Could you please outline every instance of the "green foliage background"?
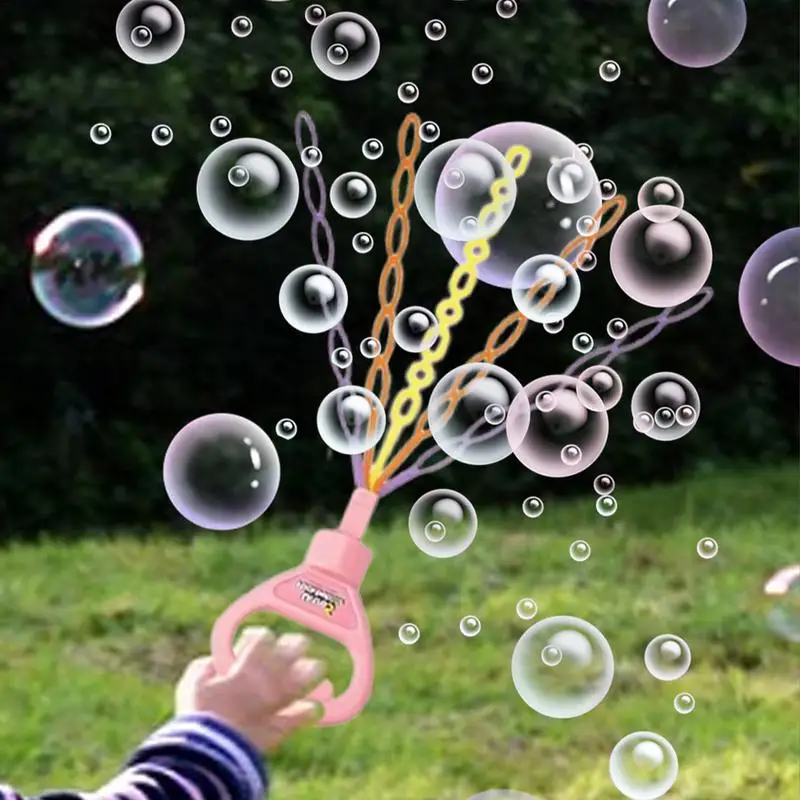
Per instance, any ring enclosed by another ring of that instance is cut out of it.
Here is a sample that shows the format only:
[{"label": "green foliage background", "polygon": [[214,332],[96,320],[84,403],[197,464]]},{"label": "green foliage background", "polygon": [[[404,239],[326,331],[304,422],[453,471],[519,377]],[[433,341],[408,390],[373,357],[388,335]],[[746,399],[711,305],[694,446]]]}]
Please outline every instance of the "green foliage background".
[{"label": "green foliage background", "polygon": [[[686,193],[686,208],[706,226],[714,243],[713,302],[699,316],[673,327],[620,365],[628,387],[656,369],[675,370],[693,381],[702,395],[702,421],[685,441],[660,446],[631,432],[624,402],[612,415],[612,438],[598,468],[611,470],[619,482],[647,481],[732,460],[778,461],[797,453],[797,373],[772,362],[749,341],[739,319],[735,295],[742,266],[762,240],[798,222],[798,8],[794,0],[752,5],[746,38],[733,59],[711,70],[684,70],[665,61],[648,40],[644,0],[521,0],[517,18],[498,20],[491,1],[403,3],[379,0],[326,3],[327,11],[350,10],[367,14],[382,34],[382,59],[367,79],[340,85],[322,76],[311,61],[302,0],[285,3],[179,3],[187,23],[187,39],[177,56],[159,67],[134,64],[118,50],[113,33],[120,3],[16,1],[5,10],[0,69],[0,162],[4,191],[0,197],[0,329],[4,385],[0,398],[0,522],[5,536],[45,529],[149,524],[153,519],[174,519],[161,486],[161,458],[173,434],[190,419],[216,410],[244,414],[268,429],[283,415],[296,419],[300,434],[280,450],[284,472],[277,510],[296,510],[340,503],[350,474],[342,456],[328,460],[313,423],[316,406],[333,385],[322,340],[290,330],[277,309],[277,287],[291,268],[311,261],[307,216],[301,205],[289,226],[266,243],[226,241],[206,224],[196,207],[195,172],[215,145],[207,123],[220,112],[233,120],[234,134],[267,138],[296,159],[291,125],[298,110],[307,109],[318,125],[328,182],[345,169],[362,168],[361,142],[372,135],[385,141],[385,157],[367,169],[379,188],[378,206],[365,222],[334,221],[341,270],[351,295],[346,327],[355,344],[370,332],[382,253],[356,257],[348,246],[353,233],[365,227],[379,243],[390,211],[389,182],[395,166],[394,134],[408,108],[397,102],[396,86],[407,79],[421,86],[417,112],[440,123],[443,138],[463,137],[499,121],[524,120],[546,124],[594,147],[596,168],[633,202],[640,183],[658,173],[676,178]],[[53,215],[79,204],[103,205],[124,214],[142,234],[150,261],[146,302],[116,326],[89,334],[59,326],[36,305],[27,283],[30,238]],[[600,267],[587,278],[586,300],[558,338],[531,330],[502,363],[525,383],[571,362],[570,336],[583,329],[601,339],[606,321],[617,314],[632,322],[646,314],[620,293],[607,271],[607,240],[599,247]],[[404,303],[434,304],[453,264],[436,237],[414,218]],[[514,503],[537,482],[512,460],[488,470],[457,468],[436,478],[481,502]],[[479,286],[451,353],[450,367],[473,352],[512,305],[506,292]],[[621,62],[623,77],[611,86],[598,79],[597,65],[609,56]],[[482,59],[494,65],[495,81],[482,88],[471,83],[470,66]],[[230,35],[230,19],[239,12],[252,16],[255,32],[243,41]],[[448,37],[433,45],[423,35],[424,22],[434,15],[446,20]],[[91,144],[87,130],[98,120],[111,124],[115,136],[105,148]],[[277,64],[290,65],[295,80],[287,90],[273,88],[268,75]],[[149,130],[162,121],[172,126],[176,136],[170,147],[156,148]],[[571,491],[579,481],[539,489]]]}]

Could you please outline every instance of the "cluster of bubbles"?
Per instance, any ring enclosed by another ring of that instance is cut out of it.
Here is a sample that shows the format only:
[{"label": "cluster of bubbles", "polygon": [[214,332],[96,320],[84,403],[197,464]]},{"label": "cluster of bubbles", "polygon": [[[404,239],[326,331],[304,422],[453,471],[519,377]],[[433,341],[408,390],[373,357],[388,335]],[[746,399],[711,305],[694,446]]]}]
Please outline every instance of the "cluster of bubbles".
[{"label": "cluster of bubbles", "polygon": [[657,441],[673,441],[683,437],[695,427],[700,413],[700,401],[698,392],[692,383],[683,376],[672,372],[658,372],[647,377],[637,385],[631,397],[630,405],[634,428],[638,431]]}]

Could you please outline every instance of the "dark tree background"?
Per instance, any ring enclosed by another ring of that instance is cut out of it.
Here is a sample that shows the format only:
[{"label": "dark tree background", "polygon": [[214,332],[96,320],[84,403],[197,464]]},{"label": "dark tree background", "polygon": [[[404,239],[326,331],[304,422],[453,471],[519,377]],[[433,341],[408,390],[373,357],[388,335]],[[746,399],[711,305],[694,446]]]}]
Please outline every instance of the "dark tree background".
[{"label": "dark tree background", "polygon": [[[3,386],[0,395],[0,521],[4,538],[30,532],[143,526],[177,519],[162,490],[161,459],[172,436],[186,421],[215,410],[243,414],[272,432],[277,419],[289,415],[300,427],[296,439],[279,443],[284,473],[276,510],[341,509],[350,478],[345,456],[328,458],[313,421],[318,403],[333,386],[323,338],[297,334],[278,312],[277,289],[291,268],[311,261],[308,217],[301,202],[291,223],[273,238],[249,244],[227,240],[209,227],[197,208],[194,185],[198,166],[219,141],[209,134],[209,120],[218,113],[231,117],[234,135],[266,138],[284,149],[299,167],[291,130],[295,114],[305,108],[317,122],[328,182],[346,169],[366,169],[380,189],[373,214],[355,223],[333,219],[340,270],[349,286],[350,306],[345,322],[354,346],[369,333],[375,311],[397,129],[408,108],[397,101],[396,88],[404,79],[416,81],[422,93],[414,111],[441,124],[442,140],[466,136],[499,121],[522,120],[544,124],[593,146],[599,175],[613,178],[632,204],[641,182],[658,173],[673,176],[686,192],[686,208],[706,226],[714,245],[713,302],[698,315],[671,327],[621,364],[628,388],[657,369],[680,371],[696,384],[703,400],[702,419],[691,435],[674,444],[658,444],[632,432],[625,400],[612,415],[612,437],[598,466],[626,485],[735,462],[774,462],[797,457],[798,372],[772,362],[749,340],[739,319],[736,298],[739,275],[749,255],[766,237],[798,223],[798,6],[795,0],[752,3],[745,41],[729,62],[707,70],[685,70],[666,61],[651,44],[646,27],[647,0],[520,0],[519,15],[507,22],[496,17],[493,0],[398,2],[377,0],[325,3],[328,12],[354,10],[371,19],[383,37],[380,64],[363,80],[342,85],[321,76],[310,58],[304,0],[283,3],[179,1],[188,29],[180,52],[164,65],[143,66],[130,61],[117,46],[113,29],[122,1],[14,0],[3,14],[1,80],[0,319]],[[68,329],[45,315],[28,287],[31,237],[56,214],[80,204],[108,207],[129,219],[142,235],[148,259],[147,299],[127,317],[107,329],[90,332]],[[650,314],[622,295],[607,270],[608,238],[596,248],[601,264],[591,276],[591,291],[558,337],[532,329],[501,363],[524,382],[563,369],[572,361],[571,336],[584,329],[603,339],[606,320],[619,315],[632,322]],[[585,489],[592,477],[545,484],[512,459],[488,469],[456,467],[398,494],[405,506],[431,485],[455,485],[475,501],[517,504],[535,486],[539,493]],[[453,265],[436,236],[414,217],[404,303],[435,304]],[[507,292],[479,285],[447,363],[451,367],[478,349],[495,323],[513,308]],[[386,143],[386,155],[376,163],[363,162],[360,143],[372,135]],[[360,228],[372,232],[377,247],[367,256],[353,254],[349,239]],[[606,57],[620,61],[623,77],[610,86],[598,79],[597,66]],[[446,40],[430,44],[422,33],[430,17],[440,17],[449,25]],[[111,123],[114,139],[102,148],[91,143],[87,131],[98,120]],[[475,86],[469,72],[477,61],[491,62],[496,76],[489,86]],[[246,40],[233,37],[229,25],[236,14],[250,15],[256,29]],[[286,90],[273,87],[269,73],[278,63],[292,67],[295,81]],[[174,142],[160,149],[150,140],[150,129],[161,121],[173,127]]]}]

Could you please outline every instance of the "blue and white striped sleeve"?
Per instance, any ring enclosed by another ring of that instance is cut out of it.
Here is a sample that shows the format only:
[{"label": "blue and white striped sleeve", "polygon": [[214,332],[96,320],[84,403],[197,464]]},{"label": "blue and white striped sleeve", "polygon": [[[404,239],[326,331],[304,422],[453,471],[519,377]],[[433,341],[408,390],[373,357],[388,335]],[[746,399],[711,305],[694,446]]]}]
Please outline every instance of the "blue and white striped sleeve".
[{"label": "blue and white striped sleeve", "polygon": [[[264,800],[268,789],[267,771],[262,757],[244,737],[225,723],[210,715],[195,714],[177,717],[152,734],[137,750],[129,760],[124,771],[103,788],[94,792],[58,791],[45,793],[37,800]],[[0,786],[0,800],[27,800],[11,788]]]}]

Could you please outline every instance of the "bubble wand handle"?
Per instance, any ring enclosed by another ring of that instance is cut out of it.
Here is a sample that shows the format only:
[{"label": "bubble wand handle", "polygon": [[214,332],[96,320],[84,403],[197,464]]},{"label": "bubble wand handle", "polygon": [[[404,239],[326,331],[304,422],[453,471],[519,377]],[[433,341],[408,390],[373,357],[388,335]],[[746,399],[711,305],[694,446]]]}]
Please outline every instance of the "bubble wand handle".
[{"label": "bubble wand handle", "polygon": [[372,552],[361,542],[378,502],[378,494],[357,488],[351,497],[337,530],[320,530],[314,535],[301,565],[270,578],[233,602],[217,619],[211,634],[211,651],[217,673],[226,674],[234,664],[233,643],[238,630],[249,616],[259,612],[271,612],[336,641],[348,651],[353,664],[351,682],[341,695],[335,696],[333,685],[327,679],[305,698],[317,702],[325,709],[319,726],[340,725],[358,716],[370,700],[374,679],[374,657],[370,627],[360,594],[360,588],[372,560]]}]

